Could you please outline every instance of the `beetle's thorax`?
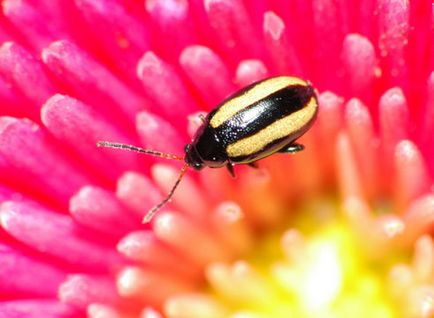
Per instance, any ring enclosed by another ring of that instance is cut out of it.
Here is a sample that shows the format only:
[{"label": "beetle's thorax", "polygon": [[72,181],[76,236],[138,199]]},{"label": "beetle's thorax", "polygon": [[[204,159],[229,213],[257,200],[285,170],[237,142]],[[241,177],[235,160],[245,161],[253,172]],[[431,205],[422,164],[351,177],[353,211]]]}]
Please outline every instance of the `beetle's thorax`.
[{"label": "beetle's thorax", "polygon": [[208,123],[204,123],[198,130],[191,144],[187,145],[185,149],[185,161],[193,168],[199,170],[203,168],[204,166],[212,168],[218,168],[226,165],[228,161],[227,155],[221,142],[212,127]]}]

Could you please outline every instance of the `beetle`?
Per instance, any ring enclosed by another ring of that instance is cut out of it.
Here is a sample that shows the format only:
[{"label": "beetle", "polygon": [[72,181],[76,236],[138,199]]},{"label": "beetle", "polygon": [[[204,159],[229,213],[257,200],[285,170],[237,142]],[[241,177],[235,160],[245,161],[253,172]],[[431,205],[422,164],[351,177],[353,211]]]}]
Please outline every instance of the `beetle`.
[{"label": "beetle", "polygon": [[256,168],[255,162],[276,153],[295,153],[304,149],[303,145],[296,143],[297,139],[309,130],[315,120],[318,108],[318,103],[314,88],[309,82],[296,77],[284,76],[277,76],[253,83],[230,96],[222,102],[205,117],[201,116],[202,124],[198,129],[191,143],[187,144],[184,149],[185,155],[181,156],[141,148],[130,145],[104,141],[99,141],[96,146],[103,147],[119,148],[157,156],[164,158],[184,161],[184,165],[176,182],[165,199],[148,211],[144,218],[144,222],[149,222],[157,211],[171,199],[182,178],[189,168],[200,170],[205,167],[214,168],[226,167],[232,176],[235,176],[233,165],[246,164]]}]

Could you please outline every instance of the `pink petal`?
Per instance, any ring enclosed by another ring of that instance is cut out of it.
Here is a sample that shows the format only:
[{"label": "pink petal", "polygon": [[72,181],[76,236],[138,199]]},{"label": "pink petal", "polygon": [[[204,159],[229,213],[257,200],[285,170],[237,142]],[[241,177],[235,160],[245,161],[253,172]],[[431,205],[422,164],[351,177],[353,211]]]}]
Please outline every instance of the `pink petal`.
[{"label": "pink petal", "polygon": [[404,213],[403,218],[406,224],[407,229],[406,238],[406,242],[412,242],[419,236],[432,230],[434,226],[434,195],[431,193],[423,196],[413,201],[407,211]]},{"label": "pink petal", "polygon": [[[157,114],[161,114],[170,119],[172,124],[185,130],[186,125],[185,116],[197,110],[198,106],[183,80],[173,67],[161,59],[154,52],[150,51],[144,54],[137,66],[137,75],[141,80],[146,93],[152,100],[151,109]],[[166,85],[169,81],[172,85]]]},{"label": "pink petal", "polygon": [[[38,50],[39,50],[53,40],[59,38],[70,38],[70,30],[68,29],[67,22],[68,19],[64,19],[66,11],[70,13],[73,8],[70,4],[51,3],[50,5],[46,5],[44,1],[36,2],[25,0],[21,1],[9,0],[3,1],[3,11],[5,15],[20,32],[23,32],[26,39]],[[46,23],[46,21],[50,21],[50,23]]]},{"label": "pink petal", "polygon": [[151,149],[160,151],[167,153],[177,154],[183,156],[186,138],[183,138],[178,131],[174,129],[173,125],[163,118],[148,112],[142,111],[136,115],[136,128],[141,140],[141,144],[147,149]]},{"label": "pink petal", "polygon": [[[211,27],[215,30],[215,35],[219,40],[222,47],[227,51],[229,56],[233,58],[235,56],[245,58],[259,57],[263,54],[258,35],[253,28],[252,22],[249,17],[244,4],[242,0],[205,0],[204,3],[205,7]],[[237,54],[232,53],[237,52]]]},{"label": "pink petal", "polygon": [[149,209],[160,202],[163,198],[162,194],[156,187],[154,183],[146,176],[133,172],[127,172],[118,179],[116,195],[125,205],[139,215],[143,217]]},{"label": "pink petal", "polygon": [[380,71],[377,65],[377,58],[375,54],[375,48],[368,38],[358,34],[348,34],[344,40],[341,55],[342,60],[348,80],[347,92],[348,96],[355,95],[367,103],[372,104],[374,80]]},{"label": "pink petal", "polygon": [[56,94],[46,102],[42,108],[41,113],[42,121],[49,131],[66,146],[67,145],[75,151],[80,161],[87,163],[92,171],[99,174],[104,179],[113,180],[121,174],[124,169],[139,169],[139,155],[123,151],[118,151],[111,149],[97,148],[96,142],[103,140],[121,142],[131,144],[135,141],[128,138],[123,131],[116,126],[116,122],[110,123],[89,106],[77,100],[67,96]]},{"label": "pink petal", "polygon": [[[34,297],[48,296],[55,297],[57,292],[58,287],[64,279],[66,275],[61,269],[50,265],[45,262],[25,255],[21,253],[16,249],[10,246],[0,243],[0,294],[9,296]],[[0,316],[1,318],[1,309]]]},{"label": "pink petal", "polygon": [[96,106],[98,110],[124,126],[128,129],[128,124],[127,119],[132,120],[136,112],[144,107],[144,102],[142,98],[135,93],[98,61],[94,59],[72,42],[63,40],[51,43],[49,47],[43,50],[42,57],[44,62],[57,78],[61,82],[67,85],[71,91],[78,95],[80,99],[88,103]]},{"label": "pink petal", "polygon": [[[194,25],[191,11],[189,9],[190,5],[187,0],[145,0],[145,6],[146,10],[149,14],[152,22],[152,34],[158,34],[158,41],[156,41],[155,45],[158,50],[164,52],[164,55],[172,60],[176,60],[182,49],[186,46],[198,42],[197,38],[196,29]],[[173,32],[173,30],[180,30],[180,32]]]},{"label": "pink petal", "polygon": [[261,60],[250,59],[248,60],[244,60],[240,62],[237,68],[235,78],[235,82],[239,87],[244,87],[253,83],[254,82],[261,80],[269,76],[267,68]]},{"label": "pink petal", "polygon": [[[188,176],[184,176],[183,180],[177,189],[173,197],[173,204],[186,213],[198,220],[206,222],[208,204],[205,198],[205,194],[201,190],[197,184]],[[151,173],[156,183],[163,189],[163,193],[169,193],[176,181],[179,174],[178,170],[170,166],[161,164],[157,164],[152,167]],[[191,205],[193,201],[195,205]]]},{"label": "pink petal", "polygon": [[[314,53],[316,62],[314,71],[315,77],[315,82],[318,89],[322,89],[326,88],[339,92],[342,81],[339,72],[341,67],[339,63],[339,56],[336,51],[336,48],[340,48],[343,37],[343,33],[347,30],[348,26],[344,25],[345,21],[340,14],[340,3],[332,0],[315,0],[311,3],[313,11],[313,20],[315,31],[314,45],[315,45]],[[335,80],[330,81],[331,75]]]},{"label": "pink petal", "polygon": [[345,117],[346,125],[351,143],[355,153],[357,163],[359,164],[360,172],[360,176],[362,180],[365,193],[371,198],[378,193],[381,183],[378,177],[380,173],[378,165],[379,159],[379,139],[375,133],[372,119],[368,109],[362,102],[357,99],[351,99],[347,104],[345,112]]},{"label": "pink petal", "polygon": [[395,198],[397,205],[398,211],[404,210],[408,204],[418,197],[430,191],[431,181],[422,155],[414,143],[408,140],[403,140],[397,144],[394,155],[395,170],[396,182],[394,186],[395,194]]},{"label": "pink petal", "polygon": [[[203,97],[207,103],[207,108],[216,106],[222,99],[235,90],[231,82],[229,71],[226,65],[217,54],[207,47],[197,45],[186,47],[180,56],[180,63],[185,72],[196,88]],[[218,77],[214,75],[218,73]]]},{"label": "pink petal", "polygon": [[272,58],[271,59],[278,73],[295,75],[302,76],[303,72],[301,68],[300,62],[294,49],[288,37],[286,24],[281,18],[272,11],[265,12],[264,19],[263,30],[265,38],[265,42]]},{"label": "pink petal", "polygon": [[33,107],[37,107],[45,101],[50,96],[54,93],[56,89],[51,81],[47,76],[46,72],[42,64],[34,58],[32,54],[16,43],[10,42],[5,42],[0,48],[0,74],[3,74],[19,91],[23,96],[30,100]]},{"label": "pink petal", "polygon": [[157,239],[152,231],[137,231],[130,233],[120,241],[117,247],[118,251],[130,259],[144,264],[160,271],[166,271],[171,274],[176,273],[176,276],[187,279],[197,279],[201,274],[200,269],[193,263]]},{"label": "pink petal", "polygon": [[109,236],[114,236],[118,238],[122,235],[136,228],[140,221],[138,217],[134,215],[125,207],[120,203],[112,192],[93,186],[85,186],[75,195],[70,199],[70,212],[76,221],[91,228],[105,233]]},{"label": "pink petal", "polygon": [[382,167],[384,175],[386,179],[390,177],[392,164],[393,153],[396,145],[399,141],[408,138],[409,114],[407,101],[401,89],[399,88],[393,88],[385,92],[379,101],[379,111],[381,135],[381,139],[384,157],[383,163],[385,167]]},{"label": "pink petal", "polygon": [[0,160],[1,179],[5,180],[6,184],[10,183],[15,187],[24,193],[30,193],[33,197],[38,197],[48,202],[63,205],[67,202],[70,196],[84,184],[89,183],[90,180],[79,167],[76,163],[62,153],[49,138],[46,133],[35,124],[30,121],[25,119],[21,120],[8,117],[0,117],[0,155],[5,161]]},{"label": "pink petal", "polygon": [[74,275],[69,275],[68,277],[59,288],[59,299],[64,303],[80,309],[86,309],[87,306],[93,303],[115,304],[113,305],[120,304],[120,298],[117,293],[114,281],[110,278],[93,276],[81,274],[76,274]]},{"label": "pink petal", "polygon": [[81,34],[92,30],[97,37],[98,43],[103,46],[105,54],[109,56],[109,61],[111,69],[120,70],[131,86],[138,87],[137,79],[133,76],[137,61],[143,53],[149,49],[149,27],[141,15],[137,16],[138,10],[134,13],[129,10],[117,0],[74,0],[75,4],[84,16],[88,24],[82,27]]},{"label": "pink petal", "polygon": [[381,64],[380,64],[383,71],[383,82],[386,83],[386,87],[395,86],[406,88],[408,84],[407,79],[408,73],[405,55],[405,47],[408,43],[409,21],[409,11],[410,7],[408,1],[398,0],[379,0],[377,4],[379,27],[379,41],[378,46],[380,50]]},{"label": "pink petal", "polygon": [[0,221],[3,229],[18,240],[40,252],[45,253],[65,262],[89,270],[99,272],[103,272],[114,268],[120,264],[120,257],[113,251],[107,247],[101,246],[91,240],[92,235],[75,224],[70,217],[56,213],[28,203],[15,202],[9,201],[0,205]]},{"label": "pink petal", "polygon": [[338,175],[338,182],[342,198],[344,199],[353,197],[360,198],[365,198],[365,194],[360,180],[361,175],[355,159],[355,156],[348,137],[346,134],[343,133],[338,136],[337,140],[336,157],[337,159],[336,164],[336,168]]},{"label": "pink petal", "polygon": [[77,312],[70,307],[55,300],[15,300],[13,301],[4,301],[0,302],[0,318],[42,318],[40,317],[49,318],[80,318],[85,316]]},{"label": "pink petal", "polygon": [[[213,261],[228,259],[228,251],[225,251],[220,243],[215,240],[211,233],[202,228],[198,227],[190,220],[177,214],[165,212],[156,215],[154,222],[154,231],[156,236],[193,261],[202,266],[207,264]],[[191,248],[192,244],[194,244],[195,248]]]},{"label": "pink petal", "polygon": [[169,274],[162,275],[154,270],[147,270],[146,268],[132,267],[126,267],[119,275],[117,282],[117,287],[120,294],[124,297],[132,298],[143,304],[160,307],[163,302],[169,297],[176,294],[192,291],[194,286],[191,281],[184,281],[179,277]]}]

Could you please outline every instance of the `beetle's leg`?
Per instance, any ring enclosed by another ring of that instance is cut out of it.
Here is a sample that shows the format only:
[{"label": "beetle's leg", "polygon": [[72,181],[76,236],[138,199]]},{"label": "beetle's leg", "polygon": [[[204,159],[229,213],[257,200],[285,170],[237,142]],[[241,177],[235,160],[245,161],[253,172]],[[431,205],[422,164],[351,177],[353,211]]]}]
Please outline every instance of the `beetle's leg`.
[{"label": "beetle's leg", "polygon": [[235,178],[236,177],[233,166],[231,163],[228,163],[226,166],[227,169],[232,176],[233,177]]},{"label": "beetle's leg", "polygon": [[300,144],[295,143],[291,143],[278,151],[278,152],[283,153],[295,153],[303,150],[304,148],[304,146]]},{"label": "beetle's leg", "polygon": [[206,124],[207,123],[206,120],[205,116],[203,114],[199,114],[198,116],[199,118],[202,122],[202,123]]},{"label": "beetle's leg", "polygon": [[252,162],[248,163],[249,166],[253,168],[258,169],[259,167],[257,163],[255,162]]}]

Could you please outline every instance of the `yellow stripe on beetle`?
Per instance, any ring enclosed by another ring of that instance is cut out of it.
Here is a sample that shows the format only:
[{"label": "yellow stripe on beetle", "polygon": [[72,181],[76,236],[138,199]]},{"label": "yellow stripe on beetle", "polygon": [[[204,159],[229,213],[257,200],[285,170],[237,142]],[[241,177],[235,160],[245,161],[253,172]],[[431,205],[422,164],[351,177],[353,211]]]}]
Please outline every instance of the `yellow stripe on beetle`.
[{"label": "yellow stripe on beetle", "polygon": [[237,113],[256,102],[263,99],[279,90],[288,86],[297,85],[308,86],[307,82],[295,77],[280,76],[265,80],[256,84],[249,88],[242,94],[231,98],[220,105],[218,110],[210,120],[211,127],[216,128],[218,127],[231,118]]},{"label": "yellow stripe on beetle", "polygon": [[285,137],[305,127],[307,122],[310,122],[315,116],[317,108],[317,101],[313,96],[307,106],[296,112],[276,121],[270,125],[253,135],[235,142],[227,146],[226,151],[230,157],[239,157],[248,156],[259,152],[268,145],[275,141]]}]

